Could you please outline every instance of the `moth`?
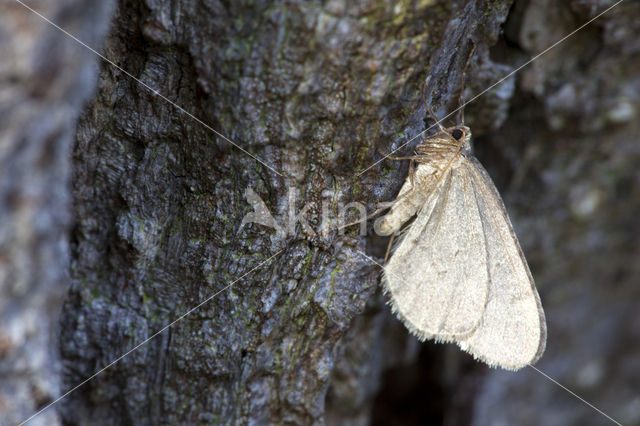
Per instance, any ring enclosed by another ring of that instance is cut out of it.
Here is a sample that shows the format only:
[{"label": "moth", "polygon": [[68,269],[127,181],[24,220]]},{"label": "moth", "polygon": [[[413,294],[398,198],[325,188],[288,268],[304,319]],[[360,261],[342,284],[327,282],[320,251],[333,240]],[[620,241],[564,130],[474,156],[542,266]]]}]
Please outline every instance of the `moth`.
[{"label": "moth", "polygon": [[374,226],[380,235],[392,235],[415,215],[415,220],[402,232],[388,263],[384,266],[383,283],[394,312],[420,340],[432,339],[438,342],[454,342],[462,349],[490,366],[516,370],[537,361],[544,351],[546,342],[546,325],[544,312],[529,268],[501,198],[488,173],[472,154],[470,128],[462,124],[445,129],[434,116],[439,128],[438,132],[424,139],[413,156],[401,158],[417,163],[417,168],[410,167],[409,175],[387,214],[377,219]]}]

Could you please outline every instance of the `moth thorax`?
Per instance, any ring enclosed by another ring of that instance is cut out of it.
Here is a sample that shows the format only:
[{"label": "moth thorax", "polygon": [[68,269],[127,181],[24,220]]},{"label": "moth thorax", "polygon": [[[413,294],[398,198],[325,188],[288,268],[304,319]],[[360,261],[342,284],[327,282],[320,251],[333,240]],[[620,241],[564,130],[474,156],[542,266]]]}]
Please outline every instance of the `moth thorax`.
[{"label": "moth thorax", "polygon": [[468,156],[472,155],[471,134],[470,129],[466,126],[461,126],[456,127],[449,130],[449,134],[460,143],[460,153],[463,155]]},{"label": "moth thorax", "polygon": [[463,142],[460,150],[461,154],[465,156],[469,156],[473,155],[473,148],[471,142],[471,136],[472,135],[468,134]]}]

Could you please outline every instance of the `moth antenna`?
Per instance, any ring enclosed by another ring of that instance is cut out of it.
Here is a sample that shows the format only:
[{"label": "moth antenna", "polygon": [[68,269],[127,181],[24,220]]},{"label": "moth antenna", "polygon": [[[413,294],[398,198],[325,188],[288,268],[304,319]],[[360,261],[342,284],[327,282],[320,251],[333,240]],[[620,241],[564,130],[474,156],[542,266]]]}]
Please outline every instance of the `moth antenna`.
[{"label": "moth antenna", "polygon": [[460,118],[459,122],[464,126],[464,92],[466,80],[466,74],[471,61],[473,55],[476,49],[476,45],[472,40],[473,45],[462,72],[462,82],[459,96],[458,103],[460,107]]},{"label": "moth antenna", "polygon": [[423,104],[424,104],[428,112],[437,124],[440,130],[444,132],[445,130],[444,128],[433,112],[429,106],[426,101],[425,93],[427,84],[430,80],[431,76],[428,76],[426,80],[423,82],[422,95]]}]

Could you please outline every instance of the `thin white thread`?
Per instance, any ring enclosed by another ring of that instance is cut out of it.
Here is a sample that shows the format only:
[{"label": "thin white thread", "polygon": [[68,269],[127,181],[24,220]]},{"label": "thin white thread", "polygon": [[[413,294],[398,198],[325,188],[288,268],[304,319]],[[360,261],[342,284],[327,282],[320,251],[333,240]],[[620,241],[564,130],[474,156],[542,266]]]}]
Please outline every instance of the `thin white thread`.
[{"label": "thin white thread", "polygon": [[18,3],[78,43],[126,75],[134,80],[148,90],[155,96],[159,97],[206,128],[258,162],[280,176],[284,177],[284,175],[274,169],[256,156],[252,154],[212,127],[160,93],[116,64],[112,61],[94,49],[41,14],[24,3],[20,0],[14,0]]},{"label": "thin white thread", "polygon": [[530,364],[527,365],[535,370],[546,378],[560,387],[593,409],[608,419],[612,422],[617,425],[622,426],[622,424],[612,418],[601,410],[596,407],[581,397],[546,374],[537,368]]},{"label": "thin white thread", "polygon": [[[493,84],[488,87],[472,98],[442,118],[439,122],[442,122],[473,101],[498,85],[549,51],[554,48],[579,31],[624,1],[625,0],[620,0],[597,15],[593,18],[574,30],[564,37],[545,49],[511,72]],[[423,135],[438,123],[435,123],[386,155],[390,155],[403,148],[417,138]],[[356,175],[359,176],[386,159],[382,158]]]},{"label": "thin white thread", "polygon": [[267,263],[284,251],[284,249],[282,249],[247,272],[237,279],[204,300],[194,307],[190,309],[173,321],[159,330],[149,337],[92,375],[35,413],[17,425],[22,426],[72,393],[123,359],[130,354],[135,351],[166,330],[192,313],[199,308],[213,299],[218,295],[232,287],[236,283],[263,265]]},{"label": "thin white thread", "polygon": [[[552,382],[554,383],[575,397],[617,425],[622,426],[621,424],[593,405],[549,376],[537,368],[530,364],[526,364],[535,370]],[[358,249],[354,250],[363,257],[381,268],[384,268],[384,266]],[[404,281],[401,277],[395,276],[402,281]]]}]

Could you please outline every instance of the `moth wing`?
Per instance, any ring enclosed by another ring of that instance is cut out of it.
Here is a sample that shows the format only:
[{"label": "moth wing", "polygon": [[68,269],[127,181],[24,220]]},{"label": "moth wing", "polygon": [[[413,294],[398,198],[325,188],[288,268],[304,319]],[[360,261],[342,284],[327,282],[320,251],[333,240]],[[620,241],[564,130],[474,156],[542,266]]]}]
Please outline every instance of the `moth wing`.
[{"label": "moth wing", "polygon": [[489,282],[488,293],[481,322],[473,334],[457,341],[461,348],[490,365],[516,370],[538,360],[544,350],[546,342],[546,323],[539,296],[530,271],[500,196],[488,174],[479,162],[473,157],[462,166],[467,170],[481,216],[487,255]]},{"label": "moth wing", "polygon": [[429,196],[413,223],[405,232],[384,270],[385,289],[390,293],[393,310],[403,321],[412,333],[422,339],[433,338],[439,341],[454,341],[470,334],[477,328],[481,320],[488,290],[488,272],[486,266],[486,253],[480,212],[471,191],[465,187],[466,181],[457,168],[452,167],[446,171],[440,183]]}]

